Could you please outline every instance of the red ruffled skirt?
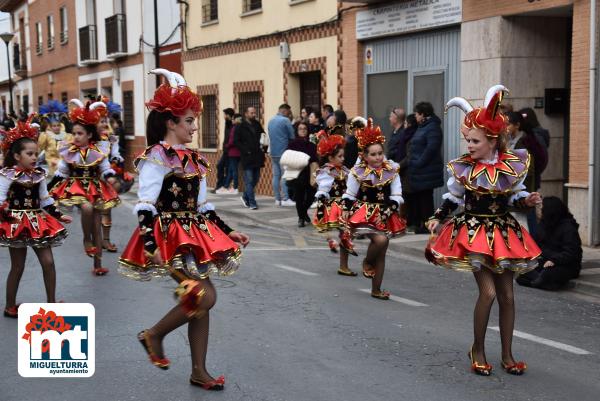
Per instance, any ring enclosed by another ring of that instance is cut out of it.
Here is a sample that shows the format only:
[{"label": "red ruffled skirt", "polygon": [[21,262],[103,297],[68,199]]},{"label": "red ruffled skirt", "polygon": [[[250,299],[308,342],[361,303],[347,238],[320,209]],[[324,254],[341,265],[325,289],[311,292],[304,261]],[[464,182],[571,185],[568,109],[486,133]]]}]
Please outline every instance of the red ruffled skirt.
[{"label": "red ruffled skirt", "polygon": [[342,224],[341,220],[343,211],[338,199],[326,199],[323,201],[319,200],[317,206],[313,220],[313,225],[319,232],[323,232],[340,229]]},{"label": "red ruffled skirt", "polygon": [[443,226],[438,237],[431,241],[426,252],[428,258],[437,265],[452,269],[466,271],[478,271],[483,266],[488,268],[497,273],[501,273],[505,270],[510,270],[520,274],[534,269],[538,264],[537,259],[541,254],[541,250],[528,232],[511,216],[504,217],[514,220],[513,225],[502,228],[496,225],[487,226],[483,224],[477,227],[469,227],[465,224],[457,223],[457,215]]},{"label": "red ruffled skirt", "polygon": [[353,209],[352,215],[348,218],[348,224],[353,233],[358,235],[363,234],[375,233],[382,234],[392,237],[402,235],[406,229],[406,221],[400,217],[396,211],[393,211],[385,205],[374,203],[365,203],[358,201]]},{"label": "red ruffled skirt", "polygon": [[[121,274],[137,280],[148,280],[154,277],[169,276],[173,269],[182,273],[190,279],[204,279],[211,274],[232,275],[238,268],[241,255],[238,245],[213,223],[204,219],[196,213],[189,212],[187,217],[155,217],[153,234],[163,261],[170,267],[154,265],[145,254],[143,237],[137,227],[134,232],[119,261]],[[177,215],[185,215],[182,211]]]},{"label": "red ruffled skirt", "polygon": [[67,206],[80,205],[88,202],[94,205],[95,209],[109,209],[117,206],[120,202],[118,195],[111,185],[97,178],[85,178],[71,177],[62,181],[50,191],[50,195],[57,200],[61,204]]},{"label": "red ruffled skirt", "polygon": [[62,244],[68,233],[64,226],[55,218],[40,209],[24,210],[14,210],[8,209],[6,215],[2,217],[4,220],[0,222],[0,246],[13,247],[31,247],[38,248],[58,246]]}]

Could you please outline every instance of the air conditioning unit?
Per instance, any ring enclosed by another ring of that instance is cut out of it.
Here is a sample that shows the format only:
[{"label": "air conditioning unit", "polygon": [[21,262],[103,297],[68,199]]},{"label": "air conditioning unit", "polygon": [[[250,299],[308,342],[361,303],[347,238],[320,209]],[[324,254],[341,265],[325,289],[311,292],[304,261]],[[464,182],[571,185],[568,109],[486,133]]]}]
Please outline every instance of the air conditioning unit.
[{"label": "air conditioning unit", "polygon": [[290,57],[290,50],[288,42],[283,41],[285,42],[280,42],[279,47],[280,55],[280,59],[284,60],[288,60]]}]

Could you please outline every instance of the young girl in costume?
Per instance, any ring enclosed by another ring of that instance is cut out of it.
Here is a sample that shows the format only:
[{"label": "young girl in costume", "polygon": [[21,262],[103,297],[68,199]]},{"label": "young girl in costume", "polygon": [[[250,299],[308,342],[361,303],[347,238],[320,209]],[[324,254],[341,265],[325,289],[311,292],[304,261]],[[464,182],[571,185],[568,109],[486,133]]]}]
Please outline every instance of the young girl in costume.
[{"label": "young girl in costume", "polygon": [[118,195],[111,185],[114,181],[114,171],[110,166],[109,159],[109,143],[100,139],[96,127],[105,106],[102,102],[89,103],[85,105],[76,98],[69,102],[73,107],[69,114],[72,125],[73,142],[60,142],[58,151],[61,159],[54,177],[50,185],[50,194],[64,206],[80,206],[84,248],[86,254],[94,259],[92,274],[99,276],[105,275],[109,270],[102,266],[102,238],[100,230],[100,211],[117,206],[120,202]]},{"label": "young girl in costume", "polygon": [[41,133],[38,140],[38,145],[40,154],[38,159],[43,159],[47,165],[49,175],[53,176],[60,160],[58,152],[58,143],[62,141],[67,141],[71,139],[71,135],[64,131],[64,126],[62,122],[63,117],[67,114],[68,110],[66,106],[56,100],[51,100],[46,104],[40,106],[39,113],[46,121],[48,125],[46,131]]},{"label": "young girl in costume", "polygon": [[[322,130],[317,135],[318,141],[317,152],[321,159],[321,166],[316,173],[317,191],[315,195],[317,206],[313,222],[314,227],[320,232],[338,231],[343,229],[342,212],[343,214],[341,199],[346,190],[346,181],[350,170],[344,166],[344,154],[345,140],[343,135],[329,134]],[[357,274],[348,268],[348,250],[343,245],[340,249],[340,264],[337,272],[341,275],[348,276],[356,276]],[[338,251],[338,242],[330,235],[327,239],[330,249],[334,253]]]},{"label": "young girl in costume", "polygon": [[163,69],[157,69],[150,72],[166,76],[169,82],[158,87],[152,100],[146,104],[150,111],[147,121],[147,141],[149,146],[135,162],[139,175],[138,203],[134,208],[139,224],[120,258],[120,273],[137,280],[149,280],[153,277],[169,275],[180,284],[174,293],[180,302],[151,328],[142,331],[137,335],[153,364],[162,369],[168,369],[170,364],[163,351],[162,343],[166,335],[187,322],[192,364],[190,383],[208,390],[222,390],[225,382],[224,376],[215,378],[208,373],[205,366],[209,329],[209,312],[216,300],[216,291],[209,278],[210,274],[230,275],[238,269],[241,253],[236,241],[245,246],[249,241],[249,236],[234,231],[219,218],[212,204],[207,203],[207,189],[206,176],[209,164],[199,153],[186,147],[192,140],[196,127],[195,121],[201,110],[200,99],[191,90],[180,75]]},{"label": "young girl in costume", "polygon": [[458,106],[466,113],[461,131],[466,138],[468,153],[448,163],[449,179],[447,185],[449,192],[443,196],[444,202],[427,224],[429,230],[433,233],[444,220],[460,206],[465,209],[442,225],[438,238],[433,238],[426,252],[427,259],[435,264],[455,270],[472,271],[480,291],[474,310],[474,342],[469,353],[472,371],[479,375],[490,376],[493,367],[486,361],[484,343],[490,312],[494,299],[498,297],[502,351],[502,368],[512,375],[522,375],[528,366],[523,362],[517,362],[513,357],[511,348],[515,314],[513,291],[513,279],[515,275],[529,271],[536,267],[540,250],[529,234],[509,212],[509,207],[520,209],[533,207],[542,200],[538,192],[528,193],[523,185],[530,161],[529,153],[524,148],[511,151],[506,150],[506,118],[498,113],[498,108],[506,88],[499,84],[489,89],[485,97],[484,107],[474,109],[464,98],[452,98],[446,107]]},{"label": "young girl in costume", "polygon": [[7,280],[5,317],[18,318],[16,298],[18,288],[24,269],[27,252],[27,247],[32,247],[37,256],[42,268],[47,300],[50,304],[55,302],[55,288],[56,276],[53,256],[51,247],[61,245],[68,233],[60,222],[71,223],[71,217],[62,214],[54,205],[54,200],[49,196],[46,186],[46,174],[44,170],[36,166],[38,154],[38,128],[31,124],[31,116],[27,122],[18,122],[16,127],[7,132],[2,143],[2,148],[4,155],[4,167],[0,171],[0,246],[10,247],[11,267]]},{"label": "young girl in costume", "polygon": [[[124,160],[120,153],[119,143],[119,139],[113,132],[109,117],[113,114],[121,112],[121,105],[108,100],[106,96],[100,96],[98,100],[103,102],[106,107],[97,109],[100,111],[100,119],[96,125],[96,128],[100,137],[101,141],[108,141],[110,145],[110,157],[111,167],[115,172],[115,179],[113,183],[113,189],[120,194],[122,188],[121,184],[124,179],[124,173],[123,164]],[[102,249],[115,254],[118,250],[115,244],[110,242],[110,234],[112,223],[112,216],[111,209],[106,209],[101,211],[102,238]]]},{"label": "young girl in costume", "polygon": [[389,299],[390,293],[381,289],[385,266],[385,258],[390,237],[402,234],[406,229],[405,221],[399,217],[399,208],[403,201],[398,165],[385,159],[383,145],[385,138],[381,132],[380,127],[374,127],[370,118],[365,127],[358,129],[356,135],[361,153],[359,162],[352,168],[348,177],[346,191],[343,196],[345,221],[352,235],[366,235],[371,241],[367,251],[367,255],[363,261],[363,276],[372,279],[372,285],[371,296],[383,300]]}]

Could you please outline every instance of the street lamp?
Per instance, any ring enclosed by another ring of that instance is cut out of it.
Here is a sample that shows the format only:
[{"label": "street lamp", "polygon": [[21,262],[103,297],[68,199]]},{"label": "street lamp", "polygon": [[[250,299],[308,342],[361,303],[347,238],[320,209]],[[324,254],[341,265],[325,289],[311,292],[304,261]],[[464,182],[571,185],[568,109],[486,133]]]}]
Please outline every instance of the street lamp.
[{"label": "street lamp", "polygon": [[4,33],[0,34],[0,38],[5,42],[6,46],[7,57],[8,69],[8,75],[9,93],[10,97],[9,112],[10,114],[14,114],[13,105],[12,81],[11,70],[11,62],[9,52],[9,43],[13,38],[16,34],[9,32]]}]

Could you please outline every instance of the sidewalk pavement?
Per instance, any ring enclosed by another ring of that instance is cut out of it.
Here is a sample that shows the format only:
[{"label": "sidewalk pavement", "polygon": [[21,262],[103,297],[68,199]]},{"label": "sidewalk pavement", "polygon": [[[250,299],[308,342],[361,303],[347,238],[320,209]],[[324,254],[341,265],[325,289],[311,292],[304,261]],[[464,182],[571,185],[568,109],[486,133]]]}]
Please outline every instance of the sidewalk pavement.
[{"label": "sidewalk pavement", "polygon": [[[309,225],[303,228],[297,228],[298,218],[294,207],[283,207],[276,205],[274,198],[266,196],[256,196],[258,210],[251,210],[244,207],[240,199],[241,193],[236,195],[228,194],[220,195],[209,193],[208,201],[215,205],[218,212],[251,220],[258,224],[284,228],[310,237],[317,234]],[[563,291],[573,291],[585,295],[600,298],[600,248],[583,247],[583,259],[582,270],[579,278],[571,281],[569,286]],[[424,251],[428,238],[427,234],[417,235],[411,234],[392,239],[391,242],[390,251],[395,252],[409,259],[418,259],[424,261]],[[309,216],[313,215],[313,208],[309,212]]]}]

